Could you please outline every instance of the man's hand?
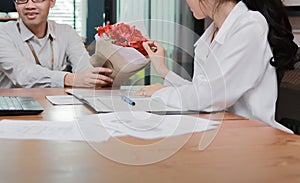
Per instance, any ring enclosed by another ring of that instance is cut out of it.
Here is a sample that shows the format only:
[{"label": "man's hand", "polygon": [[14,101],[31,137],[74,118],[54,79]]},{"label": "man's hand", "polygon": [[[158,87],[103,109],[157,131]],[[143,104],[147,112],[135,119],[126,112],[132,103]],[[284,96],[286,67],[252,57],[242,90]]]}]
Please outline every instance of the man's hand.
[{"label": "man's hand", "polygon": [[112,83],[113,81],[113,79],[105,75],[112,73],[112,70],[107,68],[99,67],[93,67],[95,68],[88,69],[84,71],[76,73],[68,73],[65,77],[65,78],[64,82],[65,86],[82,87],[90,87],[105,86]]}]

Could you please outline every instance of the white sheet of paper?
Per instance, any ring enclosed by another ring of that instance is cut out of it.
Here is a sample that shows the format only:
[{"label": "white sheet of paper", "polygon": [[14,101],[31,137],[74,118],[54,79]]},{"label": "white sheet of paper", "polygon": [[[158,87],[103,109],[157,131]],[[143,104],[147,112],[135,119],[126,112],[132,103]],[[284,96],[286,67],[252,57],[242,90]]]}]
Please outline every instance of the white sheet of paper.
[{"label": "white sheet of paper", "polygon": [[208,120],[190,116],[182,115],[158,115],[145,112],[132,112],[116,112],[105,114],[92,115],[85,117],[80,118],[80,121],[92,121],[109,129],[112,129],[118,132],[132,136],[137,138],[148,139],[162,138],[172,136],[179,135],[196,132],[200,132],[217,128],[220,122]]},{"label": "white sheet of paper", "polygon": [[129,135],[137,138],[148,139],[162,138],[196,132],[200,132],[208,130],[215,129],[220,122],[208,120],[190,116],[182,115],[166,115],[162,116],[145,112],[112,112],[114,113],[89,115],[80,118],[76,121],[63,122],[57,121],[36,121],[14,120],[4,120],[0,121],[0,138],[9,139],[30,139],[45,140],[68,141],[102,142],[108,140],[110,137],[123,136]]},{"label": "white sheet of paper", "polygon": [[73,96],[69,95],[63,95],[59,96],[46,96],[47,100],[49,100],[52,104],[57,105],[69,105],[78,104],[82,104],[82,102],[78,100],[78,99]]},{"label": "white sheet of paper", "polygon": [[125,90],[131,92],[135,92],[139,90],[144,87],[146,86],[142,85],[126,85],[128,86],[122,85],[120,88],[120,90]]},{"label": "white sheet of paper", "polygon": [[68,122],[46,121],[32,121],[10,120],[2,120],[0,123],[0,138],[11,139],[32,139],[45,140],[68,141],[79,141],[102,142],[107,140],[110,138],[110,134],[114,134],[112,130],[107,130],[101,126],[94,125],[88,122],[76,122],[72,121]]},{"label": "white sheet of paper", "polygon": [[69,94],[73,95],[82,99],[86,98],[87,97],[94,98],[99,97],[103,97],[120,96],[125,95],[125,96],[129,95],[130,96],[134,95],[134,91],[122,90],[103,90],[85,89],[66,89],[65,92]]}]

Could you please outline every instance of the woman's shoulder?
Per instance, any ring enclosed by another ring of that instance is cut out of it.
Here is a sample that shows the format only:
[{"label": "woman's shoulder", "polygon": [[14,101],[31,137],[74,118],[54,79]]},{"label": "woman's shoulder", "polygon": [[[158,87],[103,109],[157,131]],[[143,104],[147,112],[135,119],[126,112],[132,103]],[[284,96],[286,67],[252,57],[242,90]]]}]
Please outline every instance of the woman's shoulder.
[{"label": "woman's shoulder", "polygon": [[249,19],[254,22],[260,25],[261,26],[268,27],[268,24],[266,19],[265,18],[260,12],[256,11],[251,11],[247,12],[249,13]]},{"label": "woman's shoulder", "polygon": [[236,25],[238,25],[235,27],[240,28],[249,29],[257,31],[259,34],[263,34],[267,32],[268,32],[268,24],[265,18],[260,12],[256,11],[248,11],[241,16],[239,18]]}]

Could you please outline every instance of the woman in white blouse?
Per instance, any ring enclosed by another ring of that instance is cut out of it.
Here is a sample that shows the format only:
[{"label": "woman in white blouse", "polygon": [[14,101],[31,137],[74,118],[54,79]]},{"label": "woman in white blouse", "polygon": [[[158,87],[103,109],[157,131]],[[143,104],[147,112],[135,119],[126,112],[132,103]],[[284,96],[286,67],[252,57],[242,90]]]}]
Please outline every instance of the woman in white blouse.
[{"label": "woman in white blouse", "polygon": [[[165,79],[164,85],[160,84],[156,84],[144,87],[136,93],[142,95],[155,97],[159,97],[165,104],[176,107],[180,107],[192,110],[206,111],[210,112],[213,111],[228,110],[234,113],[245,117],[262,121],[274,127],[290,132],[289,130],[279,124],[275,120],[275,111],[277,96],[277,81],[280,80],[282,71],[293,65],[293,61],[297,50],[297,46],[293,41],[293,36],[291,32],[291,27],[286,14],[281,0],[245,0],[241,1],[237,0],[186,0],[196,18],[201,19],[209,17],[214,21],[195,44],[194,71],[192,82],[185,80],[171,71],[166,66],[164,48],[156,41],[151,41],[143,45],[151,58],[151,62],[159,76]],[[150,45],[153,44],[157,47],[156,51],[151,50]],[[279,78],[276,77],[276,71]]]}]

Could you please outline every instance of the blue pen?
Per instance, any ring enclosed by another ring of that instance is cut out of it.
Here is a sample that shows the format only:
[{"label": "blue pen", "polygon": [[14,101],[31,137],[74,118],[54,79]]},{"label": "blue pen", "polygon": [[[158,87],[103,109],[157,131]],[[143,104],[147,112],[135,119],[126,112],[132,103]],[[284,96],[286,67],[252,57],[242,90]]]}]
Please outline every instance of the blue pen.
[{"label": "blue pen", "polygon": [[135,102],[131,99],[125,96],[121,96],[122,100],[129,104],[133,106],[135,105]]}]

